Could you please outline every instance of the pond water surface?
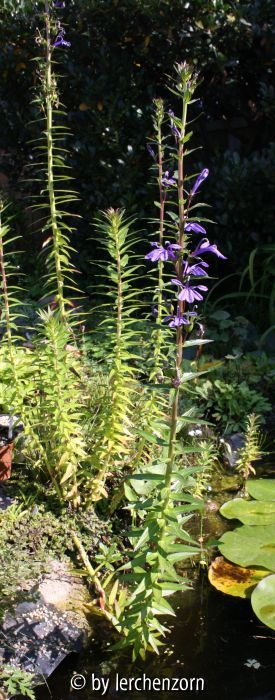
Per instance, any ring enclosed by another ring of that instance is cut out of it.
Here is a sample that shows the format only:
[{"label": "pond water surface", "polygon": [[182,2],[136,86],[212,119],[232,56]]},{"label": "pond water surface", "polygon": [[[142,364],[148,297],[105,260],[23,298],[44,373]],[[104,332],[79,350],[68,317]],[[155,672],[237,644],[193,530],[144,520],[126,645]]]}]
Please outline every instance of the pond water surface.
[{"label": "pond water surface", "polygon": [[[174,600],[177,617],[171,627],[171,636],[169,640],[170,653],[165,647],[159,658],[149,654],[146,661],[131,663],[129,656],[125,655],[118,657],[108,651],[108,639],[105,624],[97,622],[95,628],[95,639],[104,638],[101,647],[93,641],[83,654],[69,658],[49,680],[49,689],[41,686],[37,691],[37,700],[49,700],[51,691],[53,700],[77,700],[88,700],[102,697],[102,690],[96,692],[92,687],[93,675],[108,681],[109,687],[104,697],[110,700],[125,698],[125,700],[148,699],[154,697],[163,700],[178,697],[200,697],[212,700],[275,700],[275,634],[263,625],[255,618],[249,601],[229,597],[212,589],[205,580],[196,583],[194,589],[181,594]],[[180,690],[177,683],[174,691],[143,690],[139,692],[116,689],[116,674],[121,678],[142,677],[142,673],[153,679],[174,678],[183,679]],[[73,691],[69,682],[75,673],[84,675],[86,682],[86,689]],[[203,678],[205,688],[199,683],[197,692],[195,681],[190,685],[190,678]]]},{"label": "pond water surface", "polygon": [[[188,572],[193,581],[192,589],[173,597],[173,606],[178,617],[167,620],[170,631],[167,647],[163,647],[159,657],[149,653],[145,662],[131,662],[130,655],[109,651],[114,640],[106,623],[97,617],[93,621],[93,634],[89,645],[82,654],[69,657],[50,678],[47,686],[42,686],[35,691],[37,700],[95,700],[104,696],[107,700],[147,700],[153,698],[164,700],[180,697],[200,697],[209,700],[275,700],[275,633],[262,624],[254,615],[250,601],[232,597],[216,591],[209,583],[205,571],[199,575],[194,569]],[[204,530],[207,539],[216,539],[229,527],[235,527],[234,521],[229,522],[210,509],[204,520]],[[236,495],[236,476],[232,475],[225,479],[224,475],[213,486],[210,497],[220,504]],[[161,687],[162,679],[171,679],[170,690],[148,690],[149,681],[144,681],[143,673],[146,678],[161,680],[155,687]],[[139,692],[128,688],[129,680],[117,688],[120,679],[141,678],[137,686],[145,685]],[[77,683],[83,683],[82,675],[87,683],[84,689],[74,690],[71,686],[71,678],[80,678]],[[102,678],[109,687],[103,696]],[[193,536],[200,526],[195,517]],[[264,473],[268,474],[267,464]]]}]

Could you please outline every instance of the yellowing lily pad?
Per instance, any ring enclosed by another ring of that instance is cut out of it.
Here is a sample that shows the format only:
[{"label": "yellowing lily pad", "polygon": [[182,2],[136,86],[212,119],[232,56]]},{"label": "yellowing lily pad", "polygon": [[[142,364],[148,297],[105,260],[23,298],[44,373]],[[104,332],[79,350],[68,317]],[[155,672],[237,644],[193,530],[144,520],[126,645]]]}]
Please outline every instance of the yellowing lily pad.
[{"label": "yellowing lily pad", "polygon": [[208,572],[208,576],[211,584],[217,589],[229,595],[244,598],[249,598],[253,590],[262,579],[270,573],[268,570],[259,568],[245,568],[235,565],[221,557],[217,557],[212,563]]},{"label": "yellowing lily pad", "polygon": [[223,534],[219,541],[219,549],[224,556],[231,561],[243,567],[263,567],[275,573],[275,529],[274,525],[257,526],[242,525],[233,531],[229,531]]},{"label": "yellowing lily pad", "polygon": [[249,501],[239,498],[225,502],[220,509],[220,513],[225,517],[229,519],[239,519],[244,525],[268,525],[275,524],[275,501],[263,501],[257,500],[253,501]]},{"label": "yellowing lily pad", "polygon": [[247,481],[247,490],[250,496],[258,500],[275,501],[275,479],[256,479],[254,480],[252,479]]},{"label": "yellowing lily pad", "polygon": [[251,601],[252,607],[255,613],[260,620],[271,629],[275,630],[275,575],[273,574],[263,579],[254,590],[251,597]]}]

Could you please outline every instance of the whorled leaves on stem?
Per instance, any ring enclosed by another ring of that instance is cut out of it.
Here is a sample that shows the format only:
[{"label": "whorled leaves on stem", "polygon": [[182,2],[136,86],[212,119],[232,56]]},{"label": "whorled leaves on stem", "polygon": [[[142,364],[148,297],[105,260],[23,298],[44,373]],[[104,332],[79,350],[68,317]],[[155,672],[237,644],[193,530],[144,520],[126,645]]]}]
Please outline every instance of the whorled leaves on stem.
[{"label": "whorled leaves on stem", "polygon": [[51,479],[61,501],[71,501],[75,507],[80,504],[80,485],[83,485],[82,491],[83,495],[89,484],[89,462],[83,430],[85,407],[85,381],[77,348],[70,344],[70,331],[64,323],[60,312],[48,311],[40,312],[40,327],[35,343],[35,354],[39,370],[37,381],[38,394],[36,404],[33,410],[33,428],[38,437],[41,448],[41,457],[40,466]]},{"label": "whorled leaves on stem", "polygon": [[133,350],[141,333],[135,328],[139,320],[139,292],[134,285],[141,272],[140,263],[133,259],[133,246],[137,240],[136,232],[131,231],[132,220],[126,219],[124,211],[109,209],[96,222],[96,228],[101,237],[101,244],[107,259],[101,263],[103,281],[99,290],[108,300],[101,306],[102,320],[99,327],[105,331],[108,342],[104,363],[108,370],[108,379],[101,409],[98,415],[96,437],[93,453],[93,462],[95,474],[93,499],[97,500],[106,494],[105,483],[107,475],[123,470],[129,459],[135,439],[135,428],[132,417],[139,390],[137,381],[138,369],[136,365],[141,360]]},{"label": "whorled leaves on stem", "polygon": [[0,200],[0,267],[1,289],[1,318],[2,336],[0,356],[1,377],[0,390],[0,401],[2,410],[13,415],[18,415],[22,420],[25,404],[31,399],[35,392],[33,359],[29,348],[23,346],[24,337],[22,333],[22,323],[26,317],[22,311],[22,291],[20,269],[17,264],[20,251],[17,247],[18,236],[15,236],[10,227],[11,222],[9,218],[8,206]]},{"label": "whorled leaves on stem", "polygon": [[[60,118],[66,116],[64,106],[60,103],[58,91],[58,78],[54,70],[56,62],[55,53],[57,45],[56,38],[60,24],[51,11],[49,4],[46,0],[44,17],[45,21],[45,28],[38,34],[37,41],[41,48],[42,55],[36,59],[40,87],[34,99],[38,112],[37,122],[39,126],[41,135],[34,143],[36,158],[33,165],[35,176],[32,180],[40,185],[40,193],[33,207],[40,211],[42,230],[45,236],[42,246],[42,252],[45,258],[46,270],[44,277],[45,296],[50,297],[52,305],[59,309],[60,315],[64,322],[73,324],[72,313],[80,294],[75,281],[75,269],[71,259],[71,255],[74,249],[71,243],[72,236],[76,229],[71,222],[76,215],[70,210],[70,204],[78,200],[77,192],[69,186],[71,180],[70,169],[67,163],[67,152],[65,144],[69,131]],[[69,42],[62,41],[66,46]]]}]

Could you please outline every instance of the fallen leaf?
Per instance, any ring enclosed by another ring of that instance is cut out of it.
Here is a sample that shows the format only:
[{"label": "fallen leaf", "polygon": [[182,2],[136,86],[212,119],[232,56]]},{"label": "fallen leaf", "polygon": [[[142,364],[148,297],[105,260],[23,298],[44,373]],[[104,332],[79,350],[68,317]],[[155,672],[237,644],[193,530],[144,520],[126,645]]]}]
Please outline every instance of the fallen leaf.
[{"label": "fallen leaf", "polygon": [[251,597],[251,592],[263,577],[268,576],[270,572],[268,570],[259,568],[244,568],[234,564],[226,560],[222,556],[218,556],[212,563],[209,569],[208,576],[211,583],[215,588],[227,594],[238,597],[247,598]]}]

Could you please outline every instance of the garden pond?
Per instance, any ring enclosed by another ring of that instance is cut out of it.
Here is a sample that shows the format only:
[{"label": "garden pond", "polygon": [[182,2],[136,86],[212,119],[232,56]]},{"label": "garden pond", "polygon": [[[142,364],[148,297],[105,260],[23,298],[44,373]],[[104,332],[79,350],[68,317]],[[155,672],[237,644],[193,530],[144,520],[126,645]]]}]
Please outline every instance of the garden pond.
[{"label": "garden pond", "polygon": [[[256,619],[248,601],[226,596],[217,592],[205,580],[196,582],[194,589],[178,596],[176,603],[177,617],[174,624],[170,625],[171,635],[169,639],[171,654],[162,653],[160,659],[150,654],[145,662],[131,663],[128,657],[113,658],[93,641],[83,654],[67,659],[48,681],[50,687],[42,686],[36,692],[37,700],[48,700],[51,692],[53,700],[65,700],[69,697],[83,700],[100,697],[99,692],[93,692],[91,688],[92,673],[98,677],[110,678],[110,688],[105,697],[110,700],[114,698],[151,698],[152,692],[135,693],[117,692],[115,688],[115,675],[128,678],[141,676],[144,672],[149,678],[204,678],[204,692],[185,693],[188,697],[201,695],[209,700],[224,700],[233,696],[237,700],[275,700],[274,680],[275,670],[275,633],[269,630]],[[70,682],[74,674],[83,674],[87,680],[86,690],[71,691]],[[171,692],[163,692],[155,694],[163,699],[174,697]],[[109,633],[105,628],[105,640]]]},{"label": "garden pond", "polygon": [[[81,654],[73,654],[66,659],[47,681],[48,685],[39,686],[36,691],[36,700],[65,700],[69,698],[83,700],[101,697],[101,692],[92,689],[93,678],[108,680],[109,685],[105,697],[109,700],[123,697],[127,700],[139,698],[151,698],[153,690],[144,690],[140,692],[118,690],[116,678],[139,678],[145,676],[152,679],[184,679],[182,688],[186,688],[186,697],[201,695],[209,700],[226,700],[233,697],[237,700],[275,700],[275,632],[263,625],[255,616],[251,608],[250,601],[226,595],[215,590],[209,583],[206,572],[188,568],[189,578],[193,579],[192,589],[174,596],[173,601],[176,617],[172,622],[167,621],[170,632],[167,649],[163,648],[159,657],[149,653],[144,663],[140,660],[133,664],[129,655],[109,651],[114,636],[105,621],[95,617],[91,618],[93,632],[90,642]],[[211,500],[204,521],[204,533],[206,538],[218,539],[226,529],[233,528],[236,524],[222,518],[214,505],[220,505],[236,495],[236,475],[223,476],[223,487],[221,483],[221,476],[217,476],[212,485]],[[257,476],[272,476],[272,464],[267,462],[257,469]],[[153,693],[164,700],[174,697],[175,693],[166,690]],[[194,680],[192,693],[189,684],[192,679],[204,679],[204,689],[196,689]],[[84,689],[72,690],[71,680],[82,683],[82,675],[87,683]],[[199,525],[194,516],[194,530]]]}]

